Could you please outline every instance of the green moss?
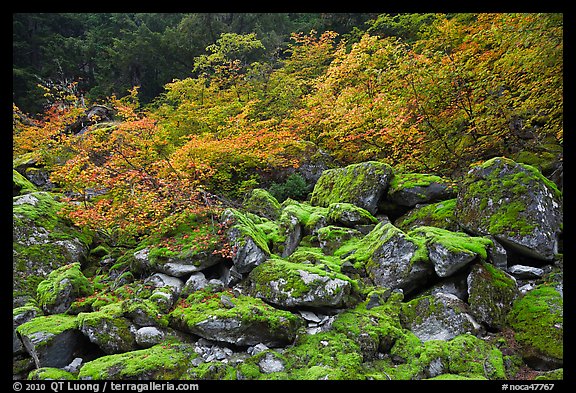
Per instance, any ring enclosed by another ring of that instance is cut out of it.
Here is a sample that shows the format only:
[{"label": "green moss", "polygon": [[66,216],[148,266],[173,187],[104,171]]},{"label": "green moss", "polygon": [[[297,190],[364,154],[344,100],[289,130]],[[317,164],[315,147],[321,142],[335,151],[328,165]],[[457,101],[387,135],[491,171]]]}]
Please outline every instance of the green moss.
[{"label": "green moss", "polygon": [[454,216],[454,210],[456,203],[456,198],[451,199],[435,203],[414,208],[405,215],[397,219],[394,223],[397,227],[403,230],[409,230],[413,224],[443,228],[450,230],[454,229],[457,225]]},{"label": "green moss", "polygon": [[37,369],[30,372],[27,379],[30,380],[75,380],[77,379],[75,375],[67,371],[57,368],[47,367],[43,367]]},{"label": "green moss", "polygon": [[[533,188],[535,184],[544,184],[559,201],[563,196],[555,184],[546,178],[534,167],[513,161],[504,157],[496,157],[472,168],[474,175],[465,178],[461,186],[462,193],[459,197],[456,210],[460,220],[476,222],[480,231],[491,234],[528,235],[532,233],[535,227],[526,213],[526,203],[522,198],[528,189]],[[479,208],[473,210],[462,204],[477,199]],[[490,210],[491,214],[486,214],[486,210]]]},{"label": "green moss", "polygon": [[439,243],[447,249],[454,252],[471,252],[478,255],[484,260],[487,258],[487,248],[493,245],[492,241],[490,239],[483,237],[474,237],[462,232],[453,232],[442,228],[430,227],[419,227],[408,232],[408,235],[414,237],[422,237],[427,243],[430,242]]},{"label": "green moss", "polygon": [[507,319],[515,333],[514,337],[524,348],[524,353],[530,357],[534,351],[559,360],[563,360],[563,298],[552,284],[541,284],[515,301]]},{"label": "green moss", "polygon": [[427,380],[487,380],[487,378],[483,376],[479,375],[464,376],[456,374],[442,374],[432,378],[428,378]]},{"label": "green moss", "polygon": [[313,206],[304,202],[300,202],[289,199],[287,199],[282,205],[284,212],[293,214],[297,217],[299,222],[304,228],[307,233],[314,233],[325,220],[328,214],[328,207],[323,207]]},{"label": "green moss", "polygon": [[[357,294],[360,292],[358,282],[343,274],[331,271],[326,271],[322,267],[318,266],[289,262],[281,259],[270,259],[252,270],[250,274],[251,288],[252,293],[257,294],[267,299],[275,298],[278,302],[291,298],[304,298],[307,294],[316,292],[319,286],[325,284],[316,280],[309,282],[302,278],[301,272],[313,274],[323,277],[342,280],[350,284],[347,288],[351,291],[341,299],[346,303],[355,303]],[[344,289],[343,287],[329,288],[325,296],[334,296]],[[274,288],[269,284],[273,282],[276,283]],[[324,301],[329,300],[326,298],[318,301]]]},{"label": "green moss", "polygon": [[360,347],[343,333],[329,332],[321,332],[314,335],[302,335],[292,347],[287,348],[283,355],[286,360],[285,368],[289,374],[289,379],[313,380],[318,379],[345,379],[350,380],[363,379],[362,368],[363,358]]},{"label": "green moss", "polygon": [[563,380],[563,368],[558,369],[545,372],[544,372],[540,375],[534,378],[534,380]]},{"label": "green moss", "polygon": [[[264,324],[273,332],[279,332],[284,330],[291,325],[297,325],[301,323],[300,318],[290,312],[277,309],[269,305],[260,299],[243,295],[237,295],[228,291],[218,292],[214,293],[206,290],[198,290],[189,295],[187,299],[181,299],[175,308],[169,315],[171,320],[184,325],[191,331],[195,331],[195,325],[209,318],[215,318],[224,320],[229,319],[238,319],[248,323],[260,323]],[[227,300],[233,304],[233,307],[223,305],[222,300],[222,296],[226,296]]]},{"label": "green moss", "polygon": [[197,357],[192,346],[185,344],[167,342],[153,346],[150,348],[123,353],[104,356],[92,361],[85,363],[80,370],[78,376],[79,379],[91,379],[95,380],[116,379],[130,380],[139,379],[162,380],[179,379],[182,374],[188,369],[190,361]]},{"label": "green moss", "polygon": [[394,236],[403,236],[407,240],[415,244],[416,249],[411,259],[411,263],[415,263],[421,261],[428,261],[428,253],[423,239],[419,237],[406,234],[391,223],[381,222],[368,234],[358,241],[351,241],[341,246],[338,250],[334,252],[334,255],[345,257],[345,259],[357,265],[364,265],[368,266],[373,263],[372,256],[380,247],[387,242]]},{"label": "green moss", "polygon": [[31,336],[40,333],[53,335],[57,335],[68,330],[75,329],[77,324],[76,318],[77,317],[63,314],[55,314],[53,315],[36,317],[25,323],[19,326],[16,330],[20,335]]},{"label": "green moss", "polygon": [[23,194],[37,191],[37,188],[26,178],[21,174],[14,169],[13,170],[13,187],[18,190],[19,195]]},{"label": "green moss", "polygon": [[348,217],[353,217],[356,224],[377,224],[378,221],[371,213],[364,209],[349,203],[333,203],[328,206],[328,212],[327,217],[330,222],[347,225],[348,221]]},{"label": "green moss", "polygon": [[393,168],[389,165],[381,162],[373,161],[368,161],[341,168],[325,170],[317,182],[311,196],[311,204],[326,207],[332,203],[347,202],[363,208],[368,208],[362,204],[362,197],[371,194],[376,195],[378,192],[378,188],[383,179],[389,180],[393,176],[394,172]]},{"label": "green moss", "polygon": [[277,199],[264,189],[257,188],[252,190],[250,196],[243,202],[243,208],[250,212],[273,220],[279,218],[281,211],[281,206]]},{"label": "green moss", "polygon": [[180,379],[185,380],[237,380],[237,372],[236,368],[218,361],[214,361],[212,362],[205,362],[200,364],[200,365],[188,368],[181,376]]},{"label": "green moss", "polygon": [[395,173],[389,185],[388,192],[393,193],[405,188],[426,187],[430,186],[433,183],[444,184],[450,187],[456,188],[456,184],[449,180],[432,174],[410,173]]},{"label": "green moss", "polygon": [[76,262],[68,265],[63,266],[51,272],[45,280],[39,283],[37,290],[37,298],[40,306],[44,308],[51,308],[60,300],[63,293],[67,293],[72,297],[80,297],[93,294],[94,290],[92,283],[84,276],[80,269],[80,263]]},{"label": "green moss", "polygon": [[299,264],[306,264],[315,265],[321,269],[328,268],[329,271],[340,273],[342,260],[338,256],[325,255],[319,247],[312,247],[300,246],[289,256],[287,258],[288,262]]},{"label": "green moss", "polygon": [[236,209],[229,208],[224,212],[224,216],[232,218],[232,228],[236,229],[243,235],[250,237],[258,247],[268,254],[272,254],[268,245],[268,238],[262,229],[257,226],[257,224],[262,222],[262,219],[255,216],[255,221],[250,213],[243,213]]}]

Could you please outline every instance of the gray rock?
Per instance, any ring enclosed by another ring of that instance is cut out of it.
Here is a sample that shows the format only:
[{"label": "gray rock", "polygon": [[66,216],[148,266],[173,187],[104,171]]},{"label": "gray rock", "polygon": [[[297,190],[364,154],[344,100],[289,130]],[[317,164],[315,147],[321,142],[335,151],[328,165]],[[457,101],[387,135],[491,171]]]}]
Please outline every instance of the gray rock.
[{"label": "gray rock", "polygon": [[457,188],[451,180],[439,177],[434,175],[413,173],[401,174],[397,173],[392,180],[386,197],[391,201],[402,206],[413,207],[418,204],[427,203],[450,199],[456,197]]},{"label": "gray rock", "polygon": [[461,334],[468,333],[479,335],[483,333],[481,325],[472,317],[466,304],[455,296],[441,293],[417,298],[403,304],[400,318],[403,327],[410,330],[423,342],[431,340],[442,340],[447,341]]},{"label": "gray rock", "polygon": [[84,359],[76,357],[78,358],[73,359],[73,360],[70,364],[65,367],[64,366],[64,370],[72,373],[75,373],[79,371],[82,365]]},{"label": "gray rock", "polygon": [[259,360],[258,365],[261,372],[267,374],[275,372],[281,372],[285,369],[283,361],[277,357],[271,352],[267,352],[263,358]]},{"label": "gray rock", "polygon": [[348,256],[345,261],[353,264],[362,263],[368,277],[374,285],[392,289],[401,289],[406,295],[423,286],[434,274],[433,266],[425,257],[425,250],[422,250],[423,246],[417,243],[416,239],[412,238],[390,223],[381,222],[367,235],[359,242],[355,252]]},{"label": "gray rock", "polygon": [[203,272],[196,272],[192,273],[184,285],[181,292],[182,297],[188,297],[191,293],[201,289],[205,288],[208,283],[208,281],[205,276]]},{"label": "gray rock", "polygon": [[17,332],[21,339],[26,350],[34,360],[36,368],[47,367],[63,368],[69,365],[78,355],[83,356],[93,348],[87,338],[75,328],[75,317],[71,316],[52,315],[50,316],[42,316],[34,318],[18,327]]},{"label": "gray rock", "polygon": [[250,285],[250,292],[253,296],[263,299],[267,302],[284,307],[299,307],[303,306],[314,307],[342,307],[352,304],[357,301],[352,282],[347,276],[331,272],[327,272],[313,266],[303,265],[292,263],[282,260],[273,259],[262,264],[253,270],[248,277]]},{"label": "gray rock", "polygon": [[520,295],[516,281],[512,276],[490,264],[484,263],[473,265],[467,280],[468,288],[468,302],[472,315],[479,321],[494,329],[502,329],[506,324],[506,317],[511,308],[514,301]]},{"label": "gray rock", "polygon": [[536,267],[521,265],[513,265],[508,268],[508,272],[513,275],[519,278],[525,279],[529,279],[540,278],[544,275],[544,270]]},{"label": "gray rock", "polygon": [[494,236],[502,245],[528,257],[549,261],[553,260],[558,252],[558,239],[562,229],[563,216],[562,211],[562,193],[534,167],[518,163],[503,157],[496,157],[472,168],[463,179],[459,190],[454,214],[457,220],[466,230],[476,234]]},{"label": "gray rock", "polygon": [[136,342],[139,346],[147,348],[155,345],[161,342],[165,337],[165,333],[157,327],[153,326],[148,326],[138,329],[135,333],[135,338]]},{"label": "gray rock", "polygon": [[353,204],[366,210],[372,214],[376,214],[378,207],[378,202],[384,194],[394,173],[392,167],[383,163],[374,161],[362,162],[364,163],[353,164],[343,168],[338,168],[326,170],[322,173],[315,186],[311,196],[311,205],[327,207],[332,203],[337,203],[341,202]]},{"label": "gray rock", "polygon": [[228,209],[223,212],[221,222],[225,223],[229,228],[226,233],[228,243],[232,246],[235,251],[232,258],[233,263],[238,273],[247,273],[270,257],[270,253],[265,235],[255,224],[250,218],[234,209]]}]

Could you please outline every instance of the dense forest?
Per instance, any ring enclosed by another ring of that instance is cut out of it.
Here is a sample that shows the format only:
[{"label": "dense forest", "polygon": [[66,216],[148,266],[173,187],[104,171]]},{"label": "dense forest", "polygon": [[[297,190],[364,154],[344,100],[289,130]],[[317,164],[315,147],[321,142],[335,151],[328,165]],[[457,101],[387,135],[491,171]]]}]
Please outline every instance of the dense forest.
[{"label": "dense forest", "polygon": [[[14,333],[14,376],[33,379],[48,369],[66,370],[65,378],[205,379],[423,379],[432,378],[507,379],[562,378],[562,317],[563,64],[564,34],[562,13],[14,13],[13,17]],[[74,369],[74,353],[60,363],[35,337],[49,338],[68,331],[69,347],[86,356]],[[440,318],[418,315],[421,310],[450,313],[449,325],[437,327]],[[149,365],[150,369],[124,367],[130,356]],[[136,336],[136,330],[152,328],[159,337]],[[214,362],[211,350],[227,362]],[[288,276],[299,283],[288,290]],[[453,353],[460,353],[466,364],[459,364]]]}]

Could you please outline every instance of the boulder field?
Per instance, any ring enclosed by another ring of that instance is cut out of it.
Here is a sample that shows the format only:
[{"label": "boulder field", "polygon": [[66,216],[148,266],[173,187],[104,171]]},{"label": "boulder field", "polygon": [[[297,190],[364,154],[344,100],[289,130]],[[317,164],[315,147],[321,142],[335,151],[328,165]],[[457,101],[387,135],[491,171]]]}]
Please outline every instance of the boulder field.
[{"label": "boulder field", "polygon": [[[61,208],[60,195],[37,186],[14,170],[13,213],[13,379],[139,379],[314,380],[321,379],[380,380],[461,379],[563,379],[563,260],[562,253],[563,193],[535,168],[500,156],[474,165],[457,181],[427,174],[401,173],[389,165],[371,161],[323,171],[306,201],[278,201],[264,189],[252,189],[241,207],[225,208],[214,228],[188,228],[186,233],[173,233],[177,251],[148,239],[123,252],[101,244],[95,247],[91,235],[66,223],[55,214]],[[215,252],[222,244],[201,242],[199,235],[217,227],[231,252],[227,254]]]}]

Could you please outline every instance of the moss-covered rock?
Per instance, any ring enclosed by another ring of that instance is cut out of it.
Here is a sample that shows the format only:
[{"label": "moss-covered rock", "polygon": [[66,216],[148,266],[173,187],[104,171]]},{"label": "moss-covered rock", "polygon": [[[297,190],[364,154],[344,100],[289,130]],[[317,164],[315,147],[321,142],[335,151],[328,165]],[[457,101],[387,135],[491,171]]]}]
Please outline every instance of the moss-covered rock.
[{"label": "moss-covered rock", "polygon": [[53,271],[48,275],[47,279],[40,282],[37,288],[37,295],[38,303],[46,313],[53,314],[63,313],[67,311],[75,299],[79,297],[88,296],[94,293],[94,289],[92,284],[84,275],[80,269],[80,263],[76,262],[68,265],[63,266]]},{"label": "moss-covered rock", "polygon": [[359,239],[364,235],[356,229],[331,225],[318,229],[317,236],[320,247],[325,254],[329,255],[333,255],[337,249],[341,248],[344,244],[346,242],[352,239]]},{"label": "moss-covered rock", "polygon": [[472,314],[479,322],[484,323],[489,327],[493,329],[502,329],[506,324],[506,318],[515,299],[520,295],[516,281],[512,276],[492,265],[487,263],[478,263],[473,266],[467,280],[468,288],[468,303]]},{"label": "moss-covered rock", "polygon": [[264,189],[257,188],[252,190],[250,194],[243,204],[243,208],[248,211],[271,220],[277,220],[280,216],[282,209],[280,204],[277,199]]},{"label": "moss-covered rock", "polygon": [[20,195],[37,191],[37,188],[25,177],[17,171],[13,169],[13,197]]},{"label": "moss-covered rock", "polygon": [[27,300],[35,297],[38,284],[46,278],[50,272],[68,264],[84,261],[88,252],[88,248],[92,241],[92,235],[71,226],[64,220],[57,215],[64,205],[58,201],[60,195],[38,191],[19,196],[13,197],[13,305],[17,307],[25,304]]},{"label": "moss-covered rock", "polygon": [[490,239],[483,237],[470,236],[466,233],[449,231],[441,228],[431,227],[419,227],[408,232],[409,236],[422,238],[426,244],[429,258],[433,265],[436,273],[439,277],[448,277],[476,259],[486,260],[488,256],[487,249],[493,245]]},{"label": "moss-covered rock", "polygon": [[107,354],[113,354],[131,351],[137,348],[135,337],[136,328],[131,321],[124,317],[121,303],[114,303],[103,307],[98,311],[77,314],[78,329],[93,343],[97,345]]},{"label": "moss-covered rock", "polygon": [[456,183],[448,179],[436,175],[416,173],[396,173],[390,182],[386,197],[391,201],[402,206],[412,207],[418,204],[435,202],[441,200],[450,199],[455,197],[457,192],[457,187]]},{"label": "moss-covered rock", "polygon": [[260,265],[251,272],[248,278],[250,283],[250,293],[254,296],[283,307],[298,307],[302,306],[313,307],[346,307],[358,302],[359,292],[358,284],[347,276],[336,272],[327,271],[317,266],[294,263],[279,259],[271,259]]},{"label": "moss-covered rock", "polygon": [[459,189],[455,211],[455,217],[462,227],[471,232],[483,235],[492,235],[503,244],[526,256],[549,261],[553,260],[558,250],[558,239],[562,229],[563,218],[562,213],[562,195],[553,182],[547,179],[534,167],[518,163],[503,157],[497,157],[487,161],[480,165],[473,166],[464,178]]},{"label": "moss-covered rock", "polygon": [[452,198],[444,201],[422,205],[418,205],[405,214],[394,221],[394,225],[406,232],[420,226],[431,226],[446,229],[452,231],[460,231],[460,228],[454,217],[454,210],[456,203],[456,198]]},{"label": "moss-covered rock", "polygon": [[72,373],[59,368],[49,367],[43,367],[34,370],[30,372],[27,379],[30,380],[75,380],[78,378]]},{"label": "moss-covered rock", "polygon": [[563,363],[563,296],[557,289],[555,283],[544,283],[529,291],[515,301],[512,308],[507,317],[507,321],[514,331],[514,338],[521,346],[522,358],[532,367],[539,370],[548,370],[562,367]]},{"label": "moss-covered rock", "polygon": [[362,208],[373,214],[377,213],[378,202],[384,194],[394,174],[393,168],[387,164],[375,161],[362,162],[364,163],[353,164],[346,167],[326,170],[322,174],[315,186],[310,199],[312,205],[327,207],[332,203],[350,203]]},{"label": "moss-covered rock", "polygon": [[459,335],[464,333],[471,332],[477,335],[483,332],[482,326],[474,320],[467,305],[460,299],[453,295],[441,293],[431,295],[418,297],[402,305],[402,311],[400,315],[401,323],[404,328],[409,330],[423,342],[434,340],[450,340]]},{"label": "moss-covered rock", "polygon": [[303,326],[303,319],[289,312],[277,309],[254,297],[239,295],[226,291],[213,293],[205,290],[200,290],[193,293],[186,299],[182,299],[170,314],[170,326],[177,329],[203,337],[210,340],[232,343],[236,345],[252,345],[263,343],[268,346],[276,346],[288,344],[294,340],[297,330]]},{"label": "moss-covered rock", "polygon": [[225,209],[220,220],[228,226],[227,233],[228,242],[234,250],[234,254],[232,260],[236,269],[240,273],[247,273],[267,259],[271,254],[268,242],[268,238],[264,231],[255,224],[261,222],[258,218],[256,222],[247,214],[245,214],[236,209]]},{"label": "moss-covered rock", "polygon": [[356,242],[349,242],[339,249],[335,254],[341,254],[347,262],[351,263],[358,269],[363,268],[371,282],[375,285],[393,289],[400,288],[407,294],[412,292],[424,285],[433,274],[433,265],[429,262],[426,248],[423,241],[417,238],[409,236],[390,223],[381,222],[369,233]]},{"label": "moss-covered rock", "polygon": [[124,353],[104,356],[84,364],[79,371],[78,379],[83,380],[165,380],[178,379],[188,369],[190,361],[198,356],[193,350],[193,346],[184,343],[172,342],[167,342],[145,349],[137,350]]},{"label": "moss-covered rock", "polygon": [[357,226],[364,225],[377,224],[378,220],[369,212],[366,210],[349,203],[333,203],[328,206],[328,212],[327,217],[330,224],[338,225],[352,228]]},{"label": "moss-covered rock", "polygon": [[494,346],[471,334],[464,333],[456,336],[449,341],[432,340],[422,343],[411,332],[408,332],[397,340],[390,352],[396,364],[385,364],[383,368],[392,379],[413,380],[436,378],[442,375],[449,375],[452,377],[447,379],[505,379],[506,377],[502,353]]},{"label": "moss-covered rock", "polygon": [[76,357],[90,355],[94,349],[87,340],[77,328],[77,324],[76,317],[63,314],[56,314],[54,315],[37,317],[19,326],[16,330],[22,341],[27,351],[33,358],[37,368],[44,367],[51,367],[62,368],[66,366]]}]

